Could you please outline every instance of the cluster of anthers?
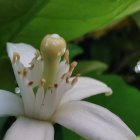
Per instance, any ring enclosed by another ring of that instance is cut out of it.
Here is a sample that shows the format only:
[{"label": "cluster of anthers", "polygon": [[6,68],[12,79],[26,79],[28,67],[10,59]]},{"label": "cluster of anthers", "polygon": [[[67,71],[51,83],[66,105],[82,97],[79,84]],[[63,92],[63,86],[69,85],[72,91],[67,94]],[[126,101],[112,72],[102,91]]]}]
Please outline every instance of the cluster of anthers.
[{"label": "cluster of anthers", "polygon": [[[21,63],[25,58],[22,57],[22,53],[21,55],[17,52],[13,52],[13,58],[12,63],[16,77],[19,86],[18,90],[16,87],[16,93],[21,93],[20,95],[22,96],[24,104],[25,108],[25,115],[33,117],[34,115],[42,119],[48,119],[53,113],[59,104],[64,94],[74,86],[77,82],[80,75],[78,74],[74,77],[71,78],[72,73],[78,62],[74,61],[70,64],[69,61],[69,51],[62,42],[62,38],[59,38],[61,37],[55,35],[51,35],[51,36],[47,35],[47,40],[45,37],[46,43],[43,39],[43,44],[42,42],[40,52],[36,49],[33,57],[27,54],[27,57],[30,57],[31,61],[30,63],[24,64]],[[46,112],[45,109],[46,108],[49,101],[47,100],[51,100],[54,104],[51,110],[52,110],[50,114],[48,115],[40,115],[45,113],[40,112]],[[39,99],[38,94],[42,94],[39,92],[43,92],[42,98],[41,96]],[[24,102],[25,101],[27,101],[27,98],[30,98],[30,103]],[[51,39],[53,38],[53,42],[49,42],[48,39],[52,38]],[[29,112],[28,110],[29,106],[33,106],[32,107]],[[34,113],[37,112],[41,113],[40,114],[39,116]],[[30,91],[31,93],[29,97],[29,95],[25,96],[26,92],[28,95]],[[38,104],[38,101],[40,105],[31,105],[31,103],[34,104]],[[58,39],[60,39],[61,40],[59,45]],[[56,44],[54,43],[56,38],[57,39]],[[64,60],[61,61],[61,60],[62,55]],[[56,49],[56,45],[57,47],[61,48],[60,49]],[[52,47],[55,48],[55,49],[50,48]],[[54,94],[55,95],[50,95],[50,94]],[[63,46],[60,45],[62,44]]]},{"label": "cluster of anthers", "polygon": [[[19,61],[20,61],[20,54],[16,52],[14,52],[13,57],[13,64],[15,64],[19,66],[18,72],[17,70],[18,75],[22,75],[24,79],[25,78],[28,76],[28,72],[31,73],[31,72],[34,68],[34,67],[38,60],[39,61],[43,61],[42,57],[41,56],[39,51],[36,51],[35,56],[30,64],[30,66],[28,67],[24,67],[23,70],[19,68],[21,68],[21,65]],[[72,74],[72,73],[75,68],[77,64],[76,60],[75,62],[74,60],[70,65],[69,62],[69,50],[67,49],[64,55],[65,66],[66,65],[70,66],[69,67],[68,71],[61,76],[61,80],[66,80],[64,81],[68,84],[71,84],[72,87],[78,80],[78,76],[79,78],[80,74],[77,74],[70,82],[70,78]],[[40,85],[44,87],[46,81],[45,78],[41,78],[40,83]],[[58,83],[54,83],[53,85],[49,85],[48,87],[49,89],[53,88],[57,88],[58,87]],[[29,80],[27,85],[31,86],[35,83],[34,82],[33,80]]]},{"label": "cluster of anthers", "polygon": [[[70,83],[72,86],[78,81],[78,77],[81,75],[79,74],[78,73],[72,81],[69,80],[69,78],[70,78],[75,67],[76,67],[77,63],[78,62],[74,61],[70,64],[68,72],[62,75],[61,79],[66,81],[66,83]],[[67,50],[64,56],[65,60],[67,65],[69,65],[69,51]]]}]

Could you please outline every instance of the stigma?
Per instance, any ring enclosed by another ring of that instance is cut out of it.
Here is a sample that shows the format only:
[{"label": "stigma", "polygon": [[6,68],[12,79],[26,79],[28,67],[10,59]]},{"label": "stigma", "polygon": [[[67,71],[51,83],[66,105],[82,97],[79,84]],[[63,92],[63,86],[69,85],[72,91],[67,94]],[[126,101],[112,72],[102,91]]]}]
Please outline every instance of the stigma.
[{"label": "stigma", "polygon": [[47,35],[43,38],[40,49],[42,56],[45,62],[45,59],[51,59],[49,60],[57,59],[57,58],[62,56],[63,55],[64,55],[66,48],[66,43],[64,39],[57,34],[53,34],[51,35]]}]

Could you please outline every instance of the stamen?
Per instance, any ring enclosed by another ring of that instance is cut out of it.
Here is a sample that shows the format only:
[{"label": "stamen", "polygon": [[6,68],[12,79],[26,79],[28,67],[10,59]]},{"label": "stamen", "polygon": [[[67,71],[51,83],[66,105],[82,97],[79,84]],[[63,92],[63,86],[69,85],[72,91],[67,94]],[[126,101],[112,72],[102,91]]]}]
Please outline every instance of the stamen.
[{"label": "stamen", "polygon": [[75,61],[70,64],[69,73],[72,73],[77,64],[77,62]]},{"label": "stamen", "polygon": [[62,75],[61,77],[62,81],[67,75],[67,73],[66,73]]},{"label": "stamen", "polygon": [[64,74],[63,74],[61,78],[63,81],[65,78],[66,83],[69,83],[69,79],[70,75],[69,72]]},{"label": "stamen", "polygon": [[[71,63],[69,69],[69,71],[67,73],[63,74],[61,78],[62,80],[65,79],[67,84],[68,83],[70,82],[69,79],[73,71],[77,64],[77,62],[75,61]],[[78,76],[77,75],[77,77],[78,77]]]},{"label": "stamen", "polygon": [[54,34],[50,35],[48,35],[43,38],[40,48],[41,55],[43,60],[43,71],[42,78],[43,76],[46,80],[45,86],[44,88],[46,89],[50,86],[48,85],[53,85],[54,88],[55,79],[57,75],[57,71],[61,57],[65,54],[66,48],[66,43],[64,39],[58,35]]},{"label": "stamen", "polygon": [[21,70],[18,70],[18,71],[19,76],[22,72]]},{"label": "stamen", "polygon": [[66,60],[66,64],[69,64],[69,50],[67,49],[64,55],[64,59]]},{"label": "stamen", "polygon": [[40,54],[39,50],[36,50],[35,55],[35,59],[39,59],[37,58],[41,55]]},{"label": "stamen", "polygon": [[43,88],[46,82],[46,80],[42,78],[41,81],[41,86],[43,86]]},{"label": "stamen", "polygon": [[75,85],[78,81],[78,77],[79,79],[80,74],[77,74],[75,78],[72,80],[71,84],[72,86]]},{"label": "stamen", "polygon": [[66,79],[66,83],[69,83],[69,76],[67,76]]},{"label": "stamen", "polygon": [[14,63],[19,60],[20,60],[20,56],[19,53],[15,52],[13,54],[13,61],[12,59],[13,63]]},{"label": "stamen", "polygon": [[27,68],[24,68],[23,71],[23,76],[26,77],[28,72]]},{"label": "stamen", "polygon": [[34,68],[34,64],[30,64],[32,65],[28,68],[31,70]]},{"label": "stamen", "polygon": [[34,84],[33,83],[35,82],[31,81],[27,84],[30,86]]},{"label": "stamen", "polygon": [[58,86],[58,84],[54,84],[54,87],[57,88]]}]

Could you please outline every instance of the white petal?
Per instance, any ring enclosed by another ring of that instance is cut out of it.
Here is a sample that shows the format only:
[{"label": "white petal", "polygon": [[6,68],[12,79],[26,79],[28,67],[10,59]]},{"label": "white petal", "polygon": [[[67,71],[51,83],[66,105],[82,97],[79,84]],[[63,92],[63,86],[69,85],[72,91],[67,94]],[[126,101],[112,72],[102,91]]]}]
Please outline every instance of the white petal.
[{"label": "white petal", "polygon": [[41,59],[33,59],[31,63],[32,63],[33,67],[34,68],[28,68],[28,78],[29,80],[34,82],[32,86],[34,87],[38,85],[38,83],[39,85],[42,77],[43,69],[43,63]]},{"label": "white petal", "polygon": [[47,119],[53,115],[51,114],[53,114],[60,103],[61,100],[66,91],[70,89],[72,87],[70,83],[67,83],[63,80],[61,80],[61,83],[60,81],[57,88],[50,89],[52,90],[47,90],[47,92],[46,92],[43,105],[41,109],[41,113],[40,113],[42,117],[40,118]]},{"label": "white petal", "polygon": [[10,115],[13,116],[18,116],[24,114],[23,104],[21,98],[14,94],[10,92],[2,90],[0,90],[0,116],[6,116]]},{"label": "white petal", "polygon": [[26,86],[26,82],[25,84],[23,80],[23,83],[21,80],[22,83],[20,88],[21,92],[22,99],[24,104],[25,114],[29,116],[32,116],[34,110],[35,96],[34,92],[31,86],[27,85]]},{"label": "white petal", "polygon": [[98,94],[102,93],[106,93],[106,95],[110,95],[112,92],[112,91],[108,86],[101,82],[97,80],[91,78],[85,77],[79,77],[78,81],[74,86],[72,89],[67,92],[66,93],[63,97],[61,101],[61,104],[72,100],[81,100],[88,97]]},{"label": "white petal", "polygon": [[66,61],[63,61],[59,63],[58,70],[56,76],[56,83],[59,83],[62,79],[61,78],[64,74],[68,72],[69,68],[69,64],[66,63]]},{"label": "white petal", "polygon": [[44,99],[43,104],[40,110],[40,118],[44,120],[45,120],[49,119],[54,112],[56,108],[56,99],[57,101],[56,97],[57,97],[55,93],[56,93],[55,89],[54,88],[52,92],[52,90],[47,90],[47,93],[46,91]]},{"label": "white petal", "polygon": [[136,140],[136,137],[130,129],[115,115],[106,109],[97,105],[90,103],[82,101],[72,101],[62,105],[57,111],[54,117],[54,121],[57,123],[58,123],[67,128],[72,130],[83,137],[88,140]]},{"label": "white petal", "polygon": [[29,64],[35,56],[36,49],[34,48],[30,45],[22,43],[7,43],[7,48],[8,54],[12,62],[13,57],[13,53],[16,52],[20,54],[20,61],[25,67],[29,67],[30,66]]},{"label": "white petal", "polygon": [[41,85],[41,87],[39,87],[36,93],[35,101],[34,110],[34,114],[35,116],[39,116],[40,112],[39,114],[42,104],[43,104],[44,96],[44,89]]},{"label": "white petal", "polygon": [[50,123],[37,120],[35,120],[27,118],[19,118],[11,127],[7,132],[5,137],[4,140],[54,140],[54,129],[52,125],[51,123],[50,125]]}]

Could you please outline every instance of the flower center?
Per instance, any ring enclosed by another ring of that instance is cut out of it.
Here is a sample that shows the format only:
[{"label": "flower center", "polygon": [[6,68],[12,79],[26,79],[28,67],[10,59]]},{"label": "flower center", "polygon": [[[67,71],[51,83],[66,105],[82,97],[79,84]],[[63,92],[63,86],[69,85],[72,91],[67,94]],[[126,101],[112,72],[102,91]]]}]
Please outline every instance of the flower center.
[{"label": "flower center", "polygon": [[[66,44],[63,38],[56,34],[52,34],[54,35],[47,35],[43,40],[41,44],[40,50],[42,50],[40,52],[37,50],[34,57],[30,63],[29,62],[29,67],[25,67],[21,62],[20,64],[20,58],[22,58],[19,53],[15,52],[14,51],[13,58],[13,64],[17,79],[19,87],[19,90],[17,87],[15,90],[16,93],[20,93],[22,97],[24,103],[25,113],[26,116],[39,119],[42,120],[50,120],[57,107],[65,93],[75,85],[78,80],[79,74],[74,77],[70,78],[75,67],[76,67],[77,63],[75,61],[70,64],[69,61],[69,52],[66,48]],[[65,57],[64,58],[61,62],[61,56]]]}]

